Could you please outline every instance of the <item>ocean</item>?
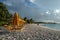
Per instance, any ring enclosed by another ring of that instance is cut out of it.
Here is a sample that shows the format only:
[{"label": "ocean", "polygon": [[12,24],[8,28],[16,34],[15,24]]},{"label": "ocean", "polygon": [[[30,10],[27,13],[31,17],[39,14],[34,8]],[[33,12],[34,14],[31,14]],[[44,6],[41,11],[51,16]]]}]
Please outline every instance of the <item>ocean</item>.
[{"label": "ocean", "polygon": [[43,24],[42,26],[54,29],[59,30],[60,30],[60,24]]}]

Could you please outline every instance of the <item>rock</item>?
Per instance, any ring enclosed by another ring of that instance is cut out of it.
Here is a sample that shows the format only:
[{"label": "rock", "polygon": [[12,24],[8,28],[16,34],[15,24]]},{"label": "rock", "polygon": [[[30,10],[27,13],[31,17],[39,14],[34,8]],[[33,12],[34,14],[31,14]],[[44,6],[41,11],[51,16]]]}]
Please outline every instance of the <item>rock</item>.
[{"label": "rock", "polygon": [[13,25],[18,27],[19,26],[20,26],[22,25],[26,22],[20,18],[18,14],[18,13],[15,12],[13,19]]}]

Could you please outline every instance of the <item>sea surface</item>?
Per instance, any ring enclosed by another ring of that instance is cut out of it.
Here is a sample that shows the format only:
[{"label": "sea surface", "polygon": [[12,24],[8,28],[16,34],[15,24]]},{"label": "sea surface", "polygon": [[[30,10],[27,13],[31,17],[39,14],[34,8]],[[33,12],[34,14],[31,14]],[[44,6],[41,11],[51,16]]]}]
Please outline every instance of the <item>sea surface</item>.
[{"label": "sea surface", "polygon": [[54,29],[59,30],[60,30],[60,24],[46,24],[42,25],[42,26]]}]

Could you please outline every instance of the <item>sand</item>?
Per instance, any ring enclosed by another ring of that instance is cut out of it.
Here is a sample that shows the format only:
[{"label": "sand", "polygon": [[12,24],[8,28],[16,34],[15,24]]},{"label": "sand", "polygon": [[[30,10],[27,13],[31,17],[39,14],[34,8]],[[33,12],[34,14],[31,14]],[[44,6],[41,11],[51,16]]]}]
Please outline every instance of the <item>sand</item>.
[{"label": "sand", "polygon": [[8,34],[6,34],[0,35],[1,36],[0,39],[9,40],[60,40],[60,31],[58,31],[48,28],[46,28],[40,25],[34,24],[28,24],[24,25],[24,27],[19,31],[13,31]]}]

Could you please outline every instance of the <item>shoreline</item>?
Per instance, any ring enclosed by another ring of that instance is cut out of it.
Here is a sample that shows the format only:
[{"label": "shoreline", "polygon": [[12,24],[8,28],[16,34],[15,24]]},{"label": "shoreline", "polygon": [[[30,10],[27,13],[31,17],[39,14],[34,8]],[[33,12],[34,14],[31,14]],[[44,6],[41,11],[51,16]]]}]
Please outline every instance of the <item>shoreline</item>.
[{"label": "shoreline", "polygon": [[46,26],[42,26],[45,24],[38,24],[40,25],[34,24],[27,24],[30,25],[35,25],[39,27],[43,28],[47,30],[51,30],[60,32],[59,28],[58,30],[53,28],[50,28]]},{"label": "shoreline", "polygon": [[56,29],[45,26],[42,26],[45,24],[39,24],[40,27],[45,28],[50,30],[59,31],[60,31],[58,28],[58,30]]},{"label": "shoreline", "polygon": [[[7,34],[0,35],[1,37],[0,38],[6,40],[9,39],[7,40],[11,39],[9,40],[15,40],[13,39],[19,40],[17,39],[24,40],[22,39],[27,40],[60,40],[60,31],[53,30],[49,28],[39,25],[35,24],[27,24],[25,25],[24,25],[22,29],[19,31],[13,31]],[[7,38],[7,39],[6,39],[6,38]]]}]

